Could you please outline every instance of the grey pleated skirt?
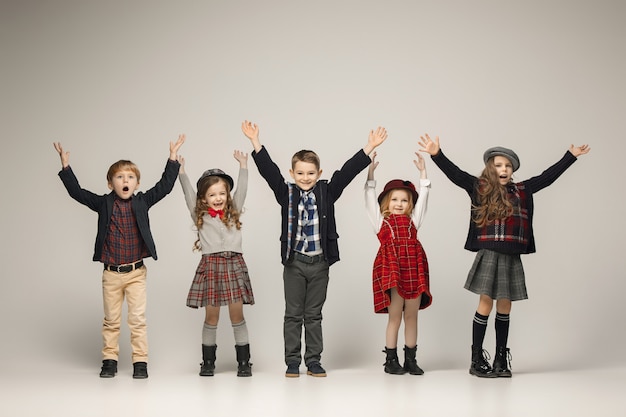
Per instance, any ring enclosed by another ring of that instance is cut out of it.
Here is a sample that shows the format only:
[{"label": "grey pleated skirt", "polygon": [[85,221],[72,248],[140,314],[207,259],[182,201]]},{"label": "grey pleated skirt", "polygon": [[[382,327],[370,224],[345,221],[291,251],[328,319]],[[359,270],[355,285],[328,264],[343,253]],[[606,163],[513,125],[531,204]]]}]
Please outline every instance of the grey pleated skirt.
[{"label": "grey pleated skirt", "polygon": [[525,277],[521,259],[519,254],[505,254],[486,249],[482,249],[478,251],[473,264],[469,272],[464,288],[474,293],[486,295],[493,299],[507,299],[513,301],[523,300],[528,298],[525,282]]}]

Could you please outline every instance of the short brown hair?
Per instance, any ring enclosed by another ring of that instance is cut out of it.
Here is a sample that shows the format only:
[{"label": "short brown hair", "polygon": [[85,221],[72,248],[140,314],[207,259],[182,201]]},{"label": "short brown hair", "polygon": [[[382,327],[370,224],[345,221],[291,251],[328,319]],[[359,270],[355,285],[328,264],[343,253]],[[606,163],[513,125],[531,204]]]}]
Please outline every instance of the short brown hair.
[{"label": "short brown hair", "polygon": [[320,168],[320,160],[318,156],[314,151],[308,150],[300,150],[293,155],[291,165],[293,170],[295,168],[295,164],[300,161],[314,164],[318,172]]},{"label": "short brown hair", "polygon": [[136,175],[138,184],[140,181],[140,172],[138,168],[134,163],[129,160],[120,160],[111,165],[107,173],[107,183],[111,183],[114,176],[117,172],[124,170],[130,170]]}]

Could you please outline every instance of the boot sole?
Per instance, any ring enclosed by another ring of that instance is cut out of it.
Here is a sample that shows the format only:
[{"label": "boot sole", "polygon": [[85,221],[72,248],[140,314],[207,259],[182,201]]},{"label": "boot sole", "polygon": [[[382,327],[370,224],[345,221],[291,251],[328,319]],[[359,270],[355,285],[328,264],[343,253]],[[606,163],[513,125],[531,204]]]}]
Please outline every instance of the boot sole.
[{"label": "boot sole", "polygon": [[403,375],[407,373],[406,371],[396,371],[392,372],[392,371],[385,370],[386,375],[387,374],[394,375]]},{"label": "boot sole", "polygon": [[496,378],[499,376],[494,373],[493,372],[488,374],[474,372],[471,370],[470,369],[469,373],[474,376],[481,378]]}]

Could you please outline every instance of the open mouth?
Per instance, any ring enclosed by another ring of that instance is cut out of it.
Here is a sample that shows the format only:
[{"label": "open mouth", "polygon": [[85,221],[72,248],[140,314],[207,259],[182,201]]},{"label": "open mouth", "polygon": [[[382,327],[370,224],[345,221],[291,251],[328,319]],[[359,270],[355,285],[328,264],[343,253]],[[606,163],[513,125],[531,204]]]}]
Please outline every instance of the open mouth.
[{"label": "open mouth", "polygon": [[128,186],[124,186],[123,188],[123,192],[127,192],[129,191],[129,187]]}]

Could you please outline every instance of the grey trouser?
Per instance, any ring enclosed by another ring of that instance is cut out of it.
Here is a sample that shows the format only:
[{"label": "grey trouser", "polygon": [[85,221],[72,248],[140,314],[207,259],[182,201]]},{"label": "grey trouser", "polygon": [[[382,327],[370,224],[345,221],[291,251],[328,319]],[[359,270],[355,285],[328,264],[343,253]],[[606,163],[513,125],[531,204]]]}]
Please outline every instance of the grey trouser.
[{"label": "grey trouser", "polygon": [[323,348],[322,323],[322,308],[325,303],[329,278],[329,267],[327,262],[323,260],[318,262],[308,263],[295,259],[290,259],[285,266],[283,273],[285,305],[284,328],[285,356],[285,364],[301,363],[301,337],[303,324],[305,329],[305,342],[306,348],[304,356],[304,361],[307,365],[312,362],[320,361]]}]

